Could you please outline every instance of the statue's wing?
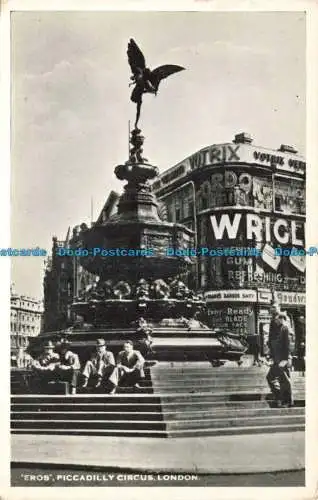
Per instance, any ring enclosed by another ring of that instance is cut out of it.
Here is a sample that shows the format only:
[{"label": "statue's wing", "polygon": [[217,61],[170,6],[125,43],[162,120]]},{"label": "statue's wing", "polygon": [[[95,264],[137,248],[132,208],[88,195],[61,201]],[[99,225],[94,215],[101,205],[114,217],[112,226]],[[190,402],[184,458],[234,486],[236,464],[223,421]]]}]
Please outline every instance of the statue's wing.
[{"label": "statue's wing", "polygon": [[177,65],[165,65],[155,68],[151,73],[151,79],[153,84],[155,85],[159,85],[160,81],[165,78],[175,73],[176,73],[186,69],[185,68]]},{"label": "statue's wing", "polygon": [[140,49],[136,43],[133,39],[130,39],[128,46],[127,53],[128,57],[128,61],[130,65],[133,75],[135,75],[138,70],[144,70],[146,66],[145,59],[143,54]]}]

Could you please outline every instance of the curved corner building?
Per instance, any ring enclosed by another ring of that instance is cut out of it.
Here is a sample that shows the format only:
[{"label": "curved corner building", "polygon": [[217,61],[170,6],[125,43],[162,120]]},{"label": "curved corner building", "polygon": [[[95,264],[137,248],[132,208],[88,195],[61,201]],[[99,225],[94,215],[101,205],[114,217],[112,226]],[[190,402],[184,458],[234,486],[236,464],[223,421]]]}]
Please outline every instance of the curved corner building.
[{"label": "curved corner building", "polygon": [[200,150],[160,175],[153,184],[153,190],[165,208],[168,220],[183,223],[195,231],[198,260],[197,267],[198,287],[203,290],[208,302],[207,321],[212,328],[224,327],[244,336],[259,335],[263,350],[266,343],[270,319],[270,303],[275,299],[287,313],[297,338],[305,312],[305,255],[299,255],[305,246],[305,177],[306,163],[292,146],[281,145],[277,151],[255,146],[249,134],[241,133],[230,143],[212,145]]}]

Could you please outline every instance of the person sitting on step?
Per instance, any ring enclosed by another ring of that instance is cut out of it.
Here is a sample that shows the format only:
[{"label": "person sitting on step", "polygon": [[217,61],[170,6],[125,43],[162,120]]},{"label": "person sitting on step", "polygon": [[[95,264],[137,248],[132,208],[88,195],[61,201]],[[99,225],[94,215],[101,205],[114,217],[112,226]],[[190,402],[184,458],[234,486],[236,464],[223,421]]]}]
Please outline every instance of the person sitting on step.
[{"label": "person sitting on step", "polygon": [[55,372],[56,366],[60,360],[59,354],[54,351],[55,347],[52,341],[50,339],[43,347],[43,351],[37,360],[33,360],[32,365],[33,370],[36,374],[40,375],[42,382],[49,382],[55,379]]},{"label": "person sitting on step", "polygon": [[124,343],[122,352],[121,350],[117,357],[115,369],[109,379],[114,387],[111,394],[114,394],[118,385],[132,386],[139,388],[139,383],[141,379],[145,377],[143,368],[145,360],[139,351],[134,349],[133,342],[130,340]]},{"label": "person sitting on step", "polygon": [[81,367],[78,355],[70,350],[70,343],[67,341],[62,341],[56,346],[60,354],[60,362],[56,366],[55,370],[57,379],[61,381],[69,382],[71,389],[71,394],[76,394],[77,383],[80,372]]},{"label": "person sitting on step", "polygon": [[112,352],[108,351],[106,347],[105,339],[97,339],[96,345],[96,349],[91,358],[86,363],[83,372],[84,381],[82,385],[83,388],[87,387],[89,379],[94,376],[96,380],[95,386],[97,389],[101,385],[103,380],[108,380],[114,369],[115,365],[115,360]]}]

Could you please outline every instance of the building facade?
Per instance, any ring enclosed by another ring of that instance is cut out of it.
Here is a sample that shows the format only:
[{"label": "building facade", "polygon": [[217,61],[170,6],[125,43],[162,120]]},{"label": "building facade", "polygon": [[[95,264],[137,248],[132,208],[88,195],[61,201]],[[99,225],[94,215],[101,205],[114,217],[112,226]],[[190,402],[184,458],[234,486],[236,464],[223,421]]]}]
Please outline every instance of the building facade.
[{"label": "building facade", "polygon": [[[43,322],[45,331],[58,331],[67,328],[73,324],[75,317],[71,310],[71,306],[75,298],[84,290],[91,286],[97,278],[82,267],[80,263],[80,257],[73,254],[81,245],[80,232],[87,227],[85,224],[74,226],[71,236],[69,229],[64,240],[58,240],[56,236],[52,238],[52,251],[51,256],[47,260],[43,283],[44,291],[44,315]],[[106,217],[107,215],[103,209],[100,217]],[[71,255],[66,252],[69,250],[73,251]]]},{"label": "building facade", "polygon": [[79,257],[67,255],[65,250],[76,250],[80,245],[80,241],[78,236],[80,231],[80,226],[74,226],[72,237],[69,237],[69,231],[65,240],[59,240],[53,236],[52,254],[47,261],[43,283],[44,289],[44,315],[43,322],[45,331],[58,331],[66,328],[72,325],[75,318],[71,310],[71,306],[75,298],[79,295],[80,291],[93,283],[95,279],[93,275],[87,272],[80,264]]},{"label": "building facade", "polygon": [[28,345],[30,337],[34,337],[40,334],[42,326],[43,306],[42,301],[29,297],[15,293],[11,287],[10,321],[11,341],[11,347],[12,355],[15,357],[20,349],[25,349]]},{"label": "building facade", "polygon": [[[256,334],[260,336],[261,344],[266,346],[270,317],[270,305],[273,299],[278,301],[287,312],[293,329],[297,332],[299,318],[305,317],[305,256],[298,253],[304,253],[306,208],[305,203],[305,161],[294,148],[282,144],[277,151],[254,146],[250,136],[244,133],[236,135],[232,143],[207,146],[161,174],[153,183],[153,189],[159,200],[165,203],[168,220],[179,222],[193,229],[196,235],[197,263],[197,287],[203,291],[208,303],[207,321],[212,328],[223,327],[245,336]],[[291,249],[296,249],[297,255],[287,255]]]}]

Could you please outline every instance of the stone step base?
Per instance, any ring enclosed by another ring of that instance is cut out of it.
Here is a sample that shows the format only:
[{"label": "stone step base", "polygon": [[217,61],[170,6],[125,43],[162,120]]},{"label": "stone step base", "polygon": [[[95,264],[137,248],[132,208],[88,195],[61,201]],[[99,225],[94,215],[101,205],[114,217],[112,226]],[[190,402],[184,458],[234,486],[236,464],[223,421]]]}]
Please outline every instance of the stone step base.
[{"label": "stone step base", "polygon": [[18,430],[19,429],[12,429],[12,434],[59,435],[97,436],[132,437],[172,438],[183,437],[217,436],[226,435],[239,435],[258,434],[305,431],[305,424],[291,424],[287,425],[281,424],[279,425],[271,425],[247,427],[227,428],[219,428],[194,429],[174,431],[168,434],[166,431],[148,431],[144,430],[138,431],[130,429],[131,430],[99,430],[85,429],[81,430],[77,429],[43,429],[37,430],[26,428]]}]

